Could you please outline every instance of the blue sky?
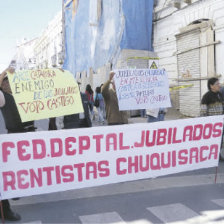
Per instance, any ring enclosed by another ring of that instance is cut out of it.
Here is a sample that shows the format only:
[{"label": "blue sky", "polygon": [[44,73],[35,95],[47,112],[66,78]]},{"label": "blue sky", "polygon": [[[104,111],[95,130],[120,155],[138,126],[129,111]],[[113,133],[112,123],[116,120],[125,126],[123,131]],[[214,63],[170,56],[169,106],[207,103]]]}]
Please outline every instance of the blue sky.
[{"label": "blue sky", "polygon": [[16,51],[16,42],[24,38],[31,39],[40,35],[41,31],[45,29],[49,21],[53,19],[56,14],[61,10],[62,4],[62,0],[0,0],[0,72],[8,66]]}]

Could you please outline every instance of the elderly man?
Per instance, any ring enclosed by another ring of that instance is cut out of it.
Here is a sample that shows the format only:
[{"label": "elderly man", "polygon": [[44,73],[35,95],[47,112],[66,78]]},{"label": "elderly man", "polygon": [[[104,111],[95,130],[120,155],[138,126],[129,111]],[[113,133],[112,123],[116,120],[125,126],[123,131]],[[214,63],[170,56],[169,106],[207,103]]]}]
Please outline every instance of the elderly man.
[{"label": "elderly man", "polygon": [[[113,78],[115,74],[112,70],[109,75],[109,79],[102,87],[102,96],[103,94],[106,110],[106,117],[108,124],[109,125],[113,125],[126,124],[128,123],[128,119],[127,112],[125,111],[119,111],[118,101],[115,89],[115,85],[113,81]],[[110,84],[112,84],[112,88],[108,88],[110,87]]]}]

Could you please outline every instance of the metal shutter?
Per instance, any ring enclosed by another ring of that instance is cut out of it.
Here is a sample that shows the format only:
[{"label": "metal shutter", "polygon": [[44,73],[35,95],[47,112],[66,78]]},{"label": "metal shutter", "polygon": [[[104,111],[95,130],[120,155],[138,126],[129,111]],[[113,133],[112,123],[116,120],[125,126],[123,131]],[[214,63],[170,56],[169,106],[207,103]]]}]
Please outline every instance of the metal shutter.
[{"label": "metal shutter", "polygon": [[[192,31],[177,35],[177,52],[181,52],[177,54],[178,76],[178,80],[182,78],[182,74],[189,71],[192,78],[200,78],[200,28]],[[184,88],[179,90],[179,101],[180,111],[183,115],[194,117],[199,116],[200,112],[200,102],[201,98],[200,89],[200,80],[187,81],[178,81],[179,86],[193,84],[193,86],[189,88]],[[192,50],[187,51],[191,48]]]}]

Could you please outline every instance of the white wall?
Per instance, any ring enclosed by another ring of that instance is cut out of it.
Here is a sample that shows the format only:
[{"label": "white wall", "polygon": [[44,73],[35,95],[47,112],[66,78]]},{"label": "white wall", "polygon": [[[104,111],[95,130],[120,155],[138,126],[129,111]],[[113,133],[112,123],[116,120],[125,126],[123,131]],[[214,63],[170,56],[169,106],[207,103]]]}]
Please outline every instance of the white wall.
[{"label": "white wall", "polygon": [[[44,31],[43,31],[38,40],[35,47],[34,48],[35,55],[37,59],[37,67],[41,67],[45,68],[46,66],[46,61],[47,63],[47,67],[49,68],[55,66],[55,65],[59,67],[58,60],[58,55],[62,50],[62,14],[63,13],[59,12],[52,21],[50,21],[48,25]],[[55,56],[56,58],[55,64],[52,64],[52,57]]]},{"label": "white wall", "polygon": [[160,59],[160,67],[164,67],[168,73],[170,84],[177,84],[176,79],[178,78],[177,69],[177,61],[175,53],[176,51],[176,41],[175,34],[180,33],[179,29],[187,26],[194,21],[201,19],[208,19],[212,20],[214,24],[215,36],[215,41],[222,41],[221,43],[215,45],[215,64],[216,74],[222,74],[220,81],[224,83],[224,62],[223,64],[224,56],[224,0],[192,0],[192,4],[188,5],[181,0],[181,5],[180,9],[175,8],[173,5],[174,0],[158,0],[157,5],[154,10],[155,14],[154,15],[154,50]]},{"label": "white wall", "polygon": [[[162,10],[162,6],[164,5],[164,0],[158,0],[158,5],[155,9],[154,26],[154,50],[158,55],[159,58],[161,58],[160,65],[165,67],[169,73],[170,79],[177,78],[176,60],[174,54],[176,50],[176,45],[175,34],[179,33],[179,29],[188,25],[194,21],[200,19],[205,19],[205,18],[213,20],[215,26],[216,40],[224,40],[224,0],[212,0],[192,1],[192,5],[188,5],[182,2],[182,8],[178,10],[172,6],[172,1],[168,1],[168,7],[166,4]],[[224,75],[224,65],[223,61],[224,51],[224,42],[216,45],[216,73]]]}]

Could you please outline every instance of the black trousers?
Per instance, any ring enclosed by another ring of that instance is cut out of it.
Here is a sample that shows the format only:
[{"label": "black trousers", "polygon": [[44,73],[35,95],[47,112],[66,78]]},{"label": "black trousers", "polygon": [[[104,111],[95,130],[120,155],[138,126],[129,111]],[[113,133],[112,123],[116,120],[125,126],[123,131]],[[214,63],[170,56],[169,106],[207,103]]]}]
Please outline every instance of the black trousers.
[{"label": "black trousers", "polygon": [[[3,209],[3,213],[5,213],[9,211],[10,209],[10,207],[9,200],[3,200],[1,201]],[[0,213],[1,215],[1,211],[0,209]]]}]

